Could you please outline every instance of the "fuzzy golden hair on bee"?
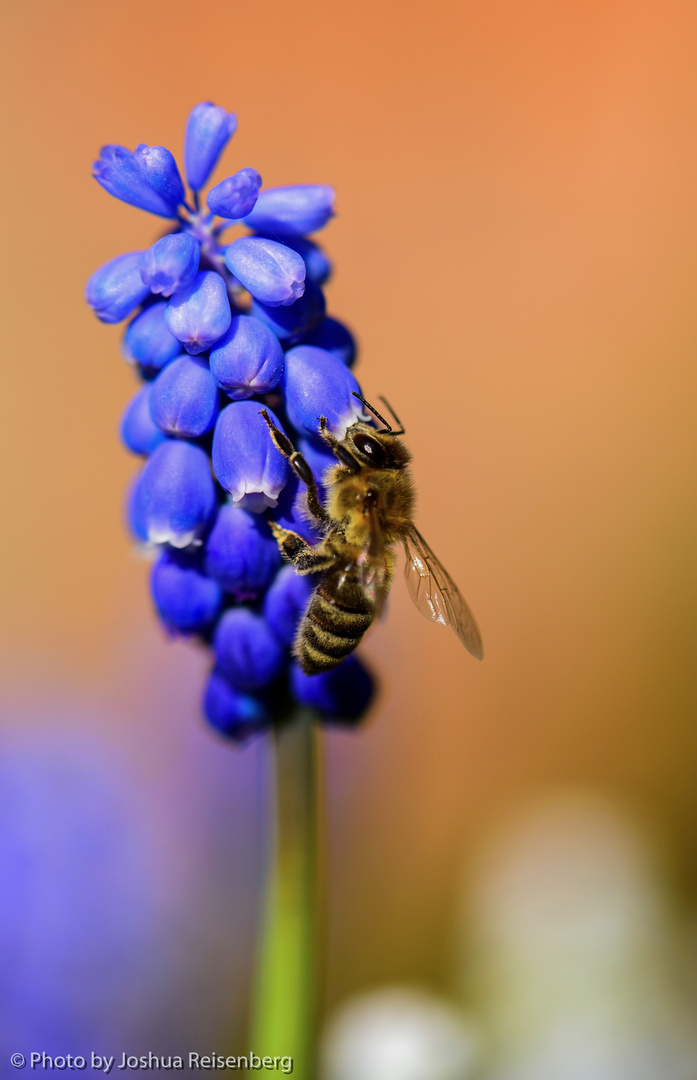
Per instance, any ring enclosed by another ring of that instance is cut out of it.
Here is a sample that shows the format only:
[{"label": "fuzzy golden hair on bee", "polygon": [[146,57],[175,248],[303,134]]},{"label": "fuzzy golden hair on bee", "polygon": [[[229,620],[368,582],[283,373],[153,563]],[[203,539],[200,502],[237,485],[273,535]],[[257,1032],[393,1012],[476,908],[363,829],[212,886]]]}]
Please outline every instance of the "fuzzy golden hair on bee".
[{"label": "fuzzy golden hair on bee", "polygon": [[324,536],[315,546],[296,533],[269,522],[281,552],[299,574],[317,574],[317,583],[295,637],[294,653],[306,674],[316,674],[334,668],[355,649],[380,612],[393,580],[395,563],[394,544],[402,543],[406,556],[406,576],[409,592],[418,609],[432,622],[451,627],[471,654],[482,659],[482,641],[476,622],[459,590],[414,525],[415,489],[409,469],[411,455],[401,438],[405,430],[389,405],[385,402],[400,430],[395,430],[363,396],[353,393],[385,428],[378,429],[360,419],[349,427],[340,441],[328,429],[325,416],[318,419],[318,433],[331,450],[338,462],[324,473],[325,503],[320,501],[314,476],[306,460],[262,409],[272,439],[306,487],[307,511]]}]

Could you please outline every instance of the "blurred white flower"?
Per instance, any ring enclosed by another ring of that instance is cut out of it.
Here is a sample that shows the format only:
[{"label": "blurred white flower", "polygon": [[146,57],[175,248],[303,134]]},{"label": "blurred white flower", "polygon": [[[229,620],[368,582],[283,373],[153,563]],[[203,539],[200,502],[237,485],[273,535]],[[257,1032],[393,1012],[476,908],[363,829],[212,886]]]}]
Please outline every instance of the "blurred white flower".
[{"label": "blurred white flower", "polygon": [[473,1076],[479,1053],[479,1039],[474,1028],[458,1010],[425,990],[397,986],[374,991],[350,1000],[335,1013],[325,1032],[321,1048],[321,1080],[466,1080]]}]

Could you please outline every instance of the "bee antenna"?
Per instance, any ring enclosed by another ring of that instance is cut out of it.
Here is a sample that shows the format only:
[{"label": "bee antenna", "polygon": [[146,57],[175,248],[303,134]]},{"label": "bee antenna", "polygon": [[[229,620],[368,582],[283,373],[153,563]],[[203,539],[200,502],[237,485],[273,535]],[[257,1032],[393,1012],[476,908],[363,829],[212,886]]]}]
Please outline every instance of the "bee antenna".
[{"label": "bee antenna", "polygon": [[353,396],[357,397],[374,416],[384,425],[386,430],[382,433],[398,436],[404,434],[404,428],[389,404],[384,397],[381,396],[381,400],[384,401],[396,423],[400,425],[400,430],[394,431],[392,427],[384,417],[359,393],[352,391]]}]

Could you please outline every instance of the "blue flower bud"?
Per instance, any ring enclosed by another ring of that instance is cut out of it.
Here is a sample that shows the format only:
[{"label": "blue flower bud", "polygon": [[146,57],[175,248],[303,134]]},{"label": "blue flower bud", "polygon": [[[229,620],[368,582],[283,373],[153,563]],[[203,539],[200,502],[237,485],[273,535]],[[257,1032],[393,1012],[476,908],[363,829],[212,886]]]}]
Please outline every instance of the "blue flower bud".
[{"label": "blue flower bud", "polygon": [[[307,505],[306,488],[292,472],[289,479],[281,493],[276,507],[271,514],[272,519],[285,528],[297,533],[311,544],[316,544],[323,538],[316,519],[308,512]],[[323,492],[318,478],[318,494],[321,502],[323,499]]]},{"label": "blue flower bud", "polygon": [[253,695],[235,689],[219,671],[214,670],[209,679],[204,696],[203,710],[207,720],[219,733],[240,743],[244,742],[255,733],[263,730],[271,724],[272,714],[269,706],[262,695]]},{"label": "blue flower bud", "polygon": [[185,169],[189,185],[194,191],[198,191],[205,183],[216,164],[219,156],[237,127],[237,119],[234,113],[227,114],[222,107],[218,107],[209,102],[197,104],[192,110],[187,121],[184,153]]},{"label": "blue flower bud", "polygon": [[276,679],[283,669],[285,658],[284,648],[261,616],[244,607],[236,607],[225,612],[218,623],[214,634],[213,643],[219,670],[236,689],[247,691],[257,690],[267,686]]},{"label": "blue flower bud", "polygon": [[283,351],[277,338],[265,324],[250,316],[240,315],[232,318],[228,331],[211,350],[209,359],[211,371],[219,386],[234,400],[240,400],[267,393],[278,385],[282,378],[284,365]]},{"label": "blue flower bud", "polygon": [[[260,413],[259,403],[255,401],[236,401],[225,407],[220,413],[214,432],[212,452],[213,470],[221,486],[231,494],[234,504],[257,513],[277,505],[278,498],[290,475],[288,461],[274,445],[268,427]],[[277,426],[282,426],[269,409],[269,415]]]},{"label": "blue flower bud", "polygon": [[205,543],[205,560],[206,572],[217,580],[225,591],[231,593],[237,601],[254,600],[263,594],[273,578],[280,563],[278,547],[264,518],[226,504],[221,506],[214,525]]},{"label": "blue flower bud", "polygon": [[153,567],[151,574],[151,590],[156,609],[165,627],[172,632],[186,635],[203,631],[215,621],[222,604],[222,589],[216,581],[205,574],[201,552],[195,553],[165,549]]},{"label": "blue flower bud", "polygon": [[318,710],[329,721],[353,723],[359,719],[369,706],[373,693],[373,680],[367,670],[354,655],[350,655],[336,667],[327,672],[316,675],[306,675],[297,664],[292,665],[290,682],[293,695],[302,704]]},{"label": "blue flower bud", "polygon": [[343,439],[347,428],[358,420],[369,419],[361,402],[353,395],[353,391],[360,393],[359,385],[347,367],[331,353],[313,346],[301,345],[286,352],[283,386],[288,418],[294,427],[317,440],[319,431],[318,416],[326,416],[328,430],[339,440]]},{"label": "blue flower bud", "polygon": [[132,362],[138,363],[149,376],[155,373],[183,352],[181,344],[168,330],[164,319],[167,304],[163,303],[153,303],[137,315],[128,326],[124,337],[123,346],[126,357]]},{"label": "blue flower bud", "polygon": [[339,321],[331,317],[327,317],[303,338],[302,344],[315,346],[323,349],[333,354],[349,367],[353,365],[356,355],[356,344],[355,340],[347,328]]},{"label": "blue flower bud", "polygon": [[307,278],[321,287],[330,277],[332,265],[326,254],[318,245],[311,241],[300,237],[284,237],[284,243],[301,255],[305,263]]},{"label": "blue flower bud", "polygon": [[248,227],[265,235],[290,236],[303,236],[321,229],[333,215],[334,188],[323,185],[297,185],[285,187],[267,189],[261,192],[253,210],[245,219],[245,223]]},{"label": "blue flower bud", "polygon": [[150,410],[150,397],[152,384],[146,384],[138,392],[127,407],[122,419],[121,428],[121,434],[123,441],[128,448],[136,454],[149,455],[166,437],[153,421]]},{"label": "blue flower bud", "polygon": [[142,282],[139,269],[143,252],[132,252],[114,258],[95,271],[87,282],[85,294],[86,300],[100,320],[107,323],[116,323],[127,317],[149,295],[149,288]]},{"label": "blue flower bud", "polygon": [[221,276],[213,271],[201,271],[196,274],[192,282],[176,293],[168,303],[165,315],[165,322],[169,330],[184,346],[188,353],[195,354],[203,352],[218,340],[228,329],[231,319],[231,311],[225,284]]},{"label": "blue flower bud", "polygon": [[292,566],[285,565],[280,570],[269,589],[264,600],[263,614],[270,628],[287,647],[293,644],[298,626],[307,608],[316,582],[313,576],[297,574]]},{"label": "blue flower bud", "polygon": [[306,279],[304,294],[290,306],[269,306],[253,298],[251,309],[251,314],[264,322],[284,345],[295,343],[322,321],[325,315],[325,301],[321,289]]},{"label": "blue flower bud", "polygon": [[133,154],[124,147],[117,145],[110,145],[102,148],[100,152],[100,160],[93,164],[93,176],[104,189],[117,198],[129,204],[166,218],[176,217],[176,204],[154,189],[143,174]]},{"label": "blue flower bud", "polygon": [[149,287],[152,292],[168,297],[191,282],[197,273],[200,259],[200,245],[197,239],[188,232],[180,232],[163,237],[144,253],[140,268],[141,278]]},{"label": "blue flower bud", "polygon": [[287,246],[262,237],[240,237],[226,248],[224,258],[227,267],[254,298],[271,307],[292,305],[304,293],[306,270],[305,263],[300,255]]},{"label": "blue flower bud", "polygon": [[180,437],[197,438],[212,430],[219,408],[219,392],[205,360],[199,357],[182,356],[165,367],[159,374],[152,385],[150,404],[152,419],[163,432]]},{"label": "blue flower bud", "polygon": [[138,516],[138,521],[142,520],[149,543],[167,543],[176,548],[184,548],[199,538],[213,517],[216,507],[216,494],[208,457],[202,449],[183,440],[167,439],[155,449],[140,475],[138,483],[139,490],[134,503]]},{"label": "blue flower bud", "polygon": [[244,168],[232,176],[227,178],[210,190],[207,196],[207,204],[212,213],[227,219],[239,219],[250,213],[256,203],[262,180],[258,172],[251,168]]},{"label": "blue flower bud", "polygon": [[169,150],[164,147],[156,146],[151,147],[140,143],[136,148],[134,154],[134,160],[141,174],[153,190],[175,209],[175,216],[177,207],[185,201],[185,194],[183,185],[175,159]]}]

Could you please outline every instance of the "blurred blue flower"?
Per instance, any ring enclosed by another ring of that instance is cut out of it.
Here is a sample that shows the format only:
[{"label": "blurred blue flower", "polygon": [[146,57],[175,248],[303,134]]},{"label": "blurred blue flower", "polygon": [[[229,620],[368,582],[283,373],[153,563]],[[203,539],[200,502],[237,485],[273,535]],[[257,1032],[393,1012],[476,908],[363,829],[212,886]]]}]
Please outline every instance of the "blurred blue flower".
[{"label": "blurred blue flower", "polygon": [[236,601],[256,600],[262,596],[271,583],[280,565],[280,554],[267,522],[263,517],[226,504],[220,507],[216,520],[205,542],[205,558],[206,572],[217,580],[225,591],[231,594]]},{"label": "blurred blue flower", "polygon": [[246,399],[256,395],[263,395],[274,389],[281,382],[284,366],[283,351],[277,338],[265,324],[251,316],[239,315],[232,318],[229,329],[211,350],[209,360],[211,371],[219,386],[234,400]]},{"label": "blurred blue flower", "polygon": [[192,438],[201,436],[212,430],[219,410],[219,392],[206,361],[197,356],[184,355],[173,361],[160,372],[152,385],[150,397],[150,408],[152,419],[161,431],[171,435]]},{"label": "blurred blue flower", "polygon": [[166,302],[156,302],[145,308],[130,322],[124,337],[123,346],[127,359],[137,363],[147,375],[154,374],[176,357],[182,353],[182,344],[168,331],[165,321]]},{"label": "blurred blue flower", "polygon": [[271,684],[281,672],[284,661],[284,648],[263,617],[244,607],[235,607],[226,611],[218,622],[213,641],[218,668],[235,689],[247,691],[258,690]]},{"label": "blurred blue flower", "polygon": [[214,515],[216,504],[216,494],[208,458],[204,450],[183,440],[167,439],[155,449],[139,477],[137,502],[139,513],[149,542],[156,544],[167,543],[176,548],[186,548],[201,536]]},{"label": "blurred blue flower", "polygon": [[166,437],[161,429],[157,426],[152,418],[150,407],[152,384],[148,383],[141,388],[128,405],[121,422],[121,435],[124,443],[133,453],[149,456],[154,450]]},{"label": "blurred blue flower", "polygon": [[222,589],[216,580],[206,575],[201,551],[178,551],[165,548],[153,567],[151,575],[151,589],[154,602],[163,624],[172,632],[186,635],[203,631],[215,621],[222,605],[223,596]]}]

